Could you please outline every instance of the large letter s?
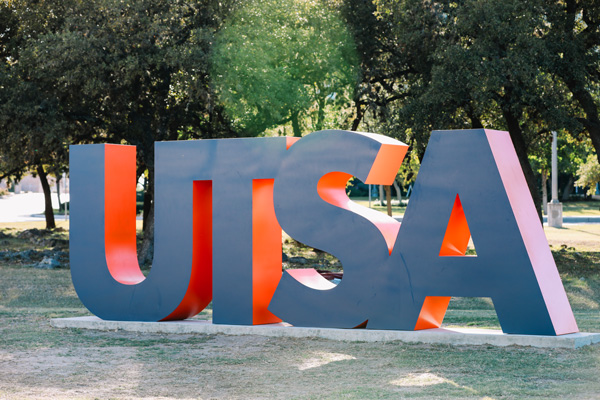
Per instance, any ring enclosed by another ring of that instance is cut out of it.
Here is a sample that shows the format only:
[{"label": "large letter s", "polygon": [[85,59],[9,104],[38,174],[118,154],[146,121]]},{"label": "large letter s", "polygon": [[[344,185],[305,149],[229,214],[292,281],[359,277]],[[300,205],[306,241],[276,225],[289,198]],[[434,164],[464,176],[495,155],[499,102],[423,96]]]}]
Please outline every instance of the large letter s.
[{"label": "large letter s", "polygon": [[349,200],[345,192],[346,181],[353,175],[366,183],[381,184],[392,184],[407,149],[407,145],[390,138],[374,134],[332,130],[313,133],[292,145],[275,180],[274,189],[274,200],[276,216],[283,230],[294,238],[306,244],[326,251],[338,257],[344,266],[344,278],[337,288],[316,274],[313,270],[289,270],[283,275],[269,307],[274,314],[293,325],[306,326],[351,328],[363,324],[366,320],[387,311],[373,304],[383,304],[378,297],[386,297],[385,272],[381,270],[392,249],[399,227],[399,222],[378,212],[358,205]]}]

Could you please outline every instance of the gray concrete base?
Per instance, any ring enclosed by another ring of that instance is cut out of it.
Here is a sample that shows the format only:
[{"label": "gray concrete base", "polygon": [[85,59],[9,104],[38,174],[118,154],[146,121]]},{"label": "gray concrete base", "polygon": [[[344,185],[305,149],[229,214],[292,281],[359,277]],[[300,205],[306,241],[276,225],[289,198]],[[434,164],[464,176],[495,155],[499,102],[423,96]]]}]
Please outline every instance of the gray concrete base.
[{"label": "gray concrete base", "polygon": [[498,330],[475,329],[465,328],[443,328],[418,331],[403,331],[381,330],[313,328],[293,327],[285,323],[277,324],[250,326],[222,325],[213,324],[209,321],[194,320],[159,322],[140,322],[106,321],[93,316],[87,317],[52,319],[51,325],[58,328],[72,328],[106,330],[120,330],[145,333],[204,334],[251,335],[277,337],[312,337],[343,341],[355,341],[376,342],[399,341],[409,343],[445,344],[458,345],[482,345],[505,346],[515,345],[548,348],[568,348],[573,349],[600,342],[600,333],[580,333],[557,336],[515,335],[504,334]]},{"label": "gray concrete base", "polygon": [[[577,223],[586,223],[584,224],[593,223],[600,223],[600,216],[564,216],[564,214],[562,219],[564,224]],[[543,222],[546,223],[548,218],[549,217],[545,216],[543,218]]]},{"label": "gray concrete base", "polygon": [[563,224],[563,207],[562,203],[557,203],[551,202],[547,204],[548,210],[548,216],[547,220],[548,226],[552,227],[561,228]]}]

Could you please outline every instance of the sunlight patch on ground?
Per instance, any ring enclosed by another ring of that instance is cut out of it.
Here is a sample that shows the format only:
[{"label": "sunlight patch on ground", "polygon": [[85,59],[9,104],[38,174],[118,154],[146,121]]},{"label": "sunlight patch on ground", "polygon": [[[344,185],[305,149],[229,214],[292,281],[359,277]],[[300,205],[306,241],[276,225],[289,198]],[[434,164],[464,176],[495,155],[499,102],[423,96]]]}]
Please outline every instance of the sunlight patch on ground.
[{"label": "sunlight patch on ground", "polygon": [[569,302],[573,308],[581,308],[596,309],[596,310],[600,308],[600,306],[597,302],[590,299],[589,294],[582,292],[577,292],[574,290],[571,292],[567,293],[567,295]]},{"label": "sunlight patch on ground", "polygon": [[421,374],[410,374],[403,378],[389,382],[393,385],[406,387],[417,386],[428,386],[440,384],[445,383],[452,383],[452,382],[444,378],[431,373],[425,373]]},{"label": "sunlight patch on ground", "polygon": [[405,387],[421,387],[437,385],[446,383],[457,388],[463,389],[473,393],[477,392],[473,388],[462,386],[453,381],[447,379],[443,377],[436,375],[432,373],[422,373],[420,374],[409,374],[401,379],[394,380],[389,383],[396,386]]},{"label": "sunlight patch on ground", "polygon": [[316,353],[314,354],[316,357],[311,358],[303,362],[298,368],[301,371],[318,367],[328,364],[332,362],[348,360],[353,360],[356,358],[349,355],[337,353],[322,352],[320,353]]},{"label": "sunlight patch on ground", "polygon": [[9,288],[0,293],[0,301],[8,303],[17,300],[21,295],[22,294],[20,288],[16,288],[12,287],[14,288]]}]

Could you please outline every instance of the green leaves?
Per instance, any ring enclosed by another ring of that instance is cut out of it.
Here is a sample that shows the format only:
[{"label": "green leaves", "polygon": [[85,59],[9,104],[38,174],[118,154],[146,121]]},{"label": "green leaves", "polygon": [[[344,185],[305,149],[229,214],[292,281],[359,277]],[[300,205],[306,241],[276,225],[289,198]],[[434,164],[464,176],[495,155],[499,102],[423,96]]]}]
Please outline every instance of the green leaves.
[{"label": "green leaves", "polygon": [[218,35],[213,54],[211,71],[220,99],[236,125],[247,135],[255,135],[273,127],[291,122],[297,137],[306,129],[319,131],[327,125],[325,114],[329,112],[334,113],[335,108],[352,97],[352,91],[358,75],[358,62],[353,41],[339,15],[328,2],[317,0],[257,0],[247,2],[234,14]]},{"label": "green leaves", "polygon": [[596,156],[592,154],[588,156],[588,157],[585,163],[580,165],[577,171],[578,178],[575,184],[581,187],[587,188],[587,194],[592,195],[595,193],[596,185],[600,180],[600,165]]},{"label": "green leaves", "polygon": [[28,168],[33,162],[59,166],[66,164],[68,145],[73,143],[110,142],[136,144],[138,148],[140,171],[153,166],[153,141],[197,137],[211,137],[234,134],[215,103],[208,75],[208,57],[215,33],[233,0],[193,2],[185,0],[46,0],[40,1],[14,0],[9,7],[5,2],[0,3],[0,18],[8,24],[0,33],[0,54],[5,55],[0,62],[0,142],[5,161]]}]

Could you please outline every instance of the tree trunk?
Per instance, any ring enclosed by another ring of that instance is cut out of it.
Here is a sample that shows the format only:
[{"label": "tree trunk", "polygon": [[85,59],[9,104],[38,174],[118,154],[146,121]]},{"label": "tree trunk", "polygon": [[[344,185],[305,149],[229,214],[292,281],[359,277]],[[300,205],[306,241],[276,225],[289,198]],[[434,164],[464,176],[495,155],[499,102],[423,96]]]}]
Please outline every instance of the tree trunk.
[{"label": "tree trunk", "polygon": [[143,239],[142,244],[138,252],[138,259],[140,266],[148,266],[152,265],[154,251],[153,247],[154,243],[154,207],[153,203],[154,187],[154,176],[153,171],[150,167],[148,170],[148,178],[145,182],[144,202],[143,209]]},{"label": "tree trunk", "polygon": [[144,185],[143,207],[142,212],[143,228],[144,232],[146,230],[147,220],[150,214],[152,209],[153,197],[153,183],[149,182],[149,180],[145,180]]},{"label": "tree trunk", "polygon": [[56,228],[52,205],[51,196],[51,192],[49,184],[47,179],[47,175],[45,171],[41,165],[36,166],[36,171],[39,177],[41,182],[44,195],[45,203],[45,209],[46,229],[52,229]]},{"label": "tree trunk", "polygon": [[139,248],[138,260],[140,267],[144,266],[148,267],[152,265],[153,259],[154,247],[153,249],[154,241],[154,208],[152,203],[146,220],[144,224],[143,235],[143,239],[142,244],[140,250]]},{"label": "tree trunk", "polygon": [[56,182],[57,197],[58,203],[58,207],[60,213],[62,206],[62,205],[60,193],[60,187],[61,175],[57,173]]},{"label": "tree trunk", "polygon": [[390,217],[392,216],[392,212],[391,195],[391,186],[389,185],[385,185],[386,198],[387,208],[387,212]]},{"label": "tree trunk", "polygon": [[591,140],[597,156],[598,161],[600,164],[600,122],[598,123],[594,123],[588,124],[588,132],[590,136]]},{"label": "tree trunk", "polygon": [[534,172],[528,159],[527,148],[524,140],[523,133],[519,124],[518,118],[510,112],[503,108],[503,115],[507,123],[509,133],[511,138],[527,183],[531,195],[541,224],[543,220],[542,213],[542,201]]},{"label": "tree trunk", "polygon": [[573,176],[570,176],[566,184],[563,188],[561,199],[562,202],[568,201],[572,192],[574,180]]},{"label": "tree trunk", "polygon": [[547,215],[547,211],[548,207],[547,208],[548,203],[547,186],[548,175],[547,171],[544,170],[542,173],[542,195],[543,215]]},{"label": "tree trunk", "polygon": [[401,190],[396,180],[394,180],[393,185],[396,191],[398,203],[399,206],[401,206]]},{"label": "tree trunk", "polygon": [[317,118],[316,131],[319,131],[323,129],[323,125],[325,116],[324,107],[325,109],[325,99],[321,98],[319,98],[318,103],[318,111]]},{"label": "tree trunk", "polygon": [[294,135],[294,137],[301,137],[302,133],[301,132],[299,121],[299,112],[294,112],[291,117],[292,126]]},{"label": "tree trunk", "polygon": [[361,102],[355,99],[356,109],[356,116],[353,121],[352,123],[351,130],[355,132],[358,128],[361,122],[363,117],[363,113],[362,104]]}]

